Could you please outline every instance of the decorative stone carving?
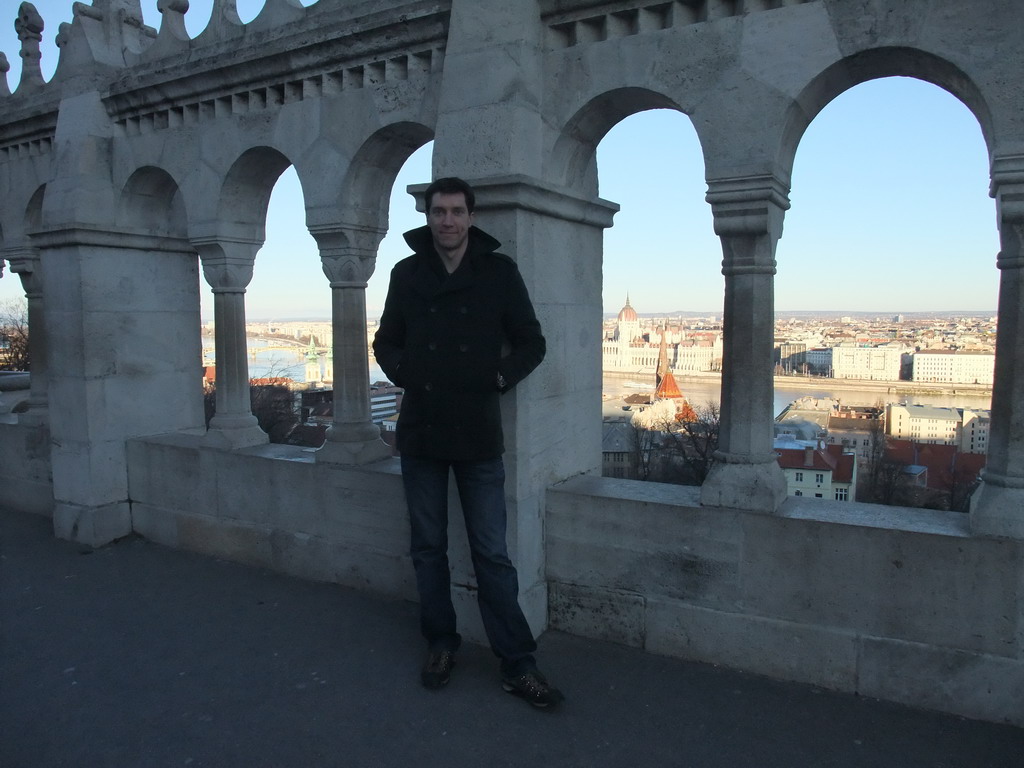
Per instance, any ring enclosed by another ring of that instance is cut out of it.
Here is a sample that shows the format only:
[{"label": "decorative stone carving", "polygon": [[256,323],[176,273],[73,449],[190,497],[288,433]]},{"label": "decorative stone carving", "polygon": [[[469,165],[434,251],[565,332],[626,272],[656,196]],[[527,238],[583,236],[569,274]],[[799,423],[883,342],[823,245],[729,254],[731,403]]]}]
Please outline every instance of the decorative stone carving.
[{"label": "decorative stone carving", "polygon": [[316,241],[319,248],[322,268],[332,287],[345,288],[365,288],[375,269],[377,249],[386,232],[375,228],[347,227],[343,229],[333,228],[310,228],[310,232]]},{"label": "decorative stone carving", "polygon": [[210,422],[206,442],[218,447],[233,449],[266,443],[269,437],[260,429],[251,409],[245,319],[244,293],[253,273],[255,255],[263,243],[211,238],[193,240],[202,262],[204,275],[214,294],[216,379],[216,412]]},{"label": "decorative stone carving", "polygon": [[162,23],[160,29],[159,36],[169,36],[179,41],[186,41],[190,39],[185,25],[184,16],[190,7],[188,0],[159,0],[157,7],[162,16]]},{"label": "decorative stone carving", "polygon": [[7,79],[7,74],[10,70],[10,64],[5,54],[0,51],[0,98],[11,95]]},{"label": "decorative stone carving", "polygon": [[21,45],[22,70],[18,91],[22,93],[43,86],[44,82],[40,66],[41,54],[40,45],[44,28],[44,21],[33,4],[24,1],[19,7],[18,14],[15,24],[15,29]]},{"label": "decorative stone carving", "polygon": [[977,534],[1024,539],[1024,442],[1019,438],[1024,432],[1024,417],[1019,406],[1024,398],[1024,322],[1020,310],[1024,297],[1024,154],[993,157],[991,192],[996,199],[1001,249],[997,258],[999,273],[999,326],[996,347],[995,381],[992,396],[991,427],[987,463],[981,475],[981,485],[971,498],[971,530]]},{"label": "decorative stone carving", "polygon": [[333,335],[332,354],[335,368],[333,406],[333,422],[327,433],[325,445],[316,453],[317,461],[338,464],[364,464],[390,456],[390,448],[381,440],[378,427],[372,423],[370,411],[366,327],[365,287],[375,268],[376,251],[386,232],[378,228],[347,225],[310,227],[310,231],[319,246],[323,268],[332,288],[332,319]]},{"label": "decorative stone carving", "polygon": [[783,213],[789,206],[786,186],[769,175],[709,181],[708,200],[712,206],[715,230],[722,242],[725,284],[721,421],[717,462],[701,489],[701,504],[773,513],[786,497],[786,483],[771,444],[773,380],[771,372],[774,326],[773,277],[776,271],[775,246],[781,234]]}]

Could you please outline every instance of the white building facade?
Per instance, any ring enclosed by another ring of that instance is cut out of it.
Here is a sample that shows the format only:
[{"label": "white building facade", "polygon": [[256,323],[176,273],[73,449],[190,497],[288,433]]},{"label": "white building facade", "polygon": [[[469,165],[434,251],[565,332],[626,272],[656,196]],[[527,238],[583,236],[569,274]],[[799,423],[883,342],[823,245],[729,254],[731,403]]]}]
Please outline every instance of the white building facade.
[{"label": "white building facade", "polygon": [[982,384],[991,386],[994,382],[995,355],[991,353],[944,350],[923,350],[912,355],[912,380],[916,382],[927,382],[961,384]]},{"label": "white building facade", "polygon": [[654,372],[658,364],[662,335],[665,339],[669,370],[676,372],[706,372],[720,370],[723,353],[722,333],[715,331],[697,331],[689,334],[679,325],[651,327],[645,339],[639,318],[627,297],[626,304],[619,313],[614,329],[602,343],[602,370],[610,371]]},{"label": "white building facade", "polygon": [[897,344],[887,344],[868,347],[843,344],[832,349],[832,374],[833,378],[894,381],[899,379],[901,356],[904,350],[902,346]]},{"label": "white building facade", "polygon": [[892,437],[916,442],[957,446],[960,451],[970,453],[986,453],[989,443],[990,411],[922,405],[901,405],[889,404],[886,410],[886,433]]}]

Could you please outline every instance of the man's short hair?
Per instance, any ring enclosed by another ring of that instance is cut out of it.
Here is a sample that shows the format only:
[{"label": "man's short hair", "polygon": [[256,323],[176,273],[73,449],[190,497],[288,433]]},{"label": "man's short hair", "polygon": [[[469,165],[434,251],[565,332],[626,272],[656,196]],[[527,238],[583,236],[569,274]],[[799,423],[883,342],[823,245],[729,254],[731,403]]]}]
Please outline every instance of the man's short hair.
[{"label": "man's short hair", "polygon": [[475,195],[471,186],[465,181],[456,177],[445,177],[434,180],[426,189],[424,195],[427,210],[428,214],[434,194],[452,194],[463,193],[468,213],[473,213],[475,206]]}]

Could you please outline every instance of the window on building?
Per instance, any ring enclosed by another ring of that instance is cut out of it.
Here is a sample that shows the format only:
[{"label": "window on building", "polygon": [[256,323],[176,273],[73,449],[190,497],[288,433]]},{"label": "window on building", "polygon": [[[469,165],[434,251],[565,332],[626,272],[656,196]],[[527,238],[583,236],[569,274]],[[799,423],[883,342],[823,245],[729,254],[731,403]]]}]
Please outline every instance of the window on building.
[{"label": "window on building", "polygon": [[804,481],[803,480],[803,473],[801,472],[796,472],[795,475],[795,481],[800,482]]},{"label": "window on building", "polygon": [[815,476],[815,482],[820,484],[824,482],[824,474],[822,473],[816,473]]},{"label": "window on building", "polygon": [[794,493],[795,496],[802,496],[803,494],[801,490],[796,490]]},{"label": "window on building", "polygon": [[848,501],[848,488],[835,488],[835,500],[842,501]]}]

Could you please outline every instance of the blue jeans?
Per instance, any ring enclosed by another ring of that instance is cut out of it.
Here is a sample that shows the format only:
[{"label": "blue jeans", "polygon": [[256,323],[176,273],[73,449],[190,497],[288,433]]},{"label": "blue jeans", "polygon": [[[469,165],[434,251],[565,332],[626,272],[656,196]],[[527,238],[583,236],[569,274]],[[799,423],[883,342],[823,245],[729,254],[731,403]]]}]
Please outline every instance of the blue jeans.
[{"label": "blue jeans", "polygon": [[507,553],[503,463],[501,458],[481,461],[451,461],[417,458],[403,455],[400,461],[411,525],[411,553],[421,604],[421,630],[431,650],[456,650],[462,640],[456,629],[456,616],[451,597],[448,551],[448,488],[449,468],[453,468],[462,506],[473,565],[478,585],[478,602],[483,624],[492,649],[501,660],[503,674],[517,675],[534,667],[535,640],[518,602],[518,577]]}]

